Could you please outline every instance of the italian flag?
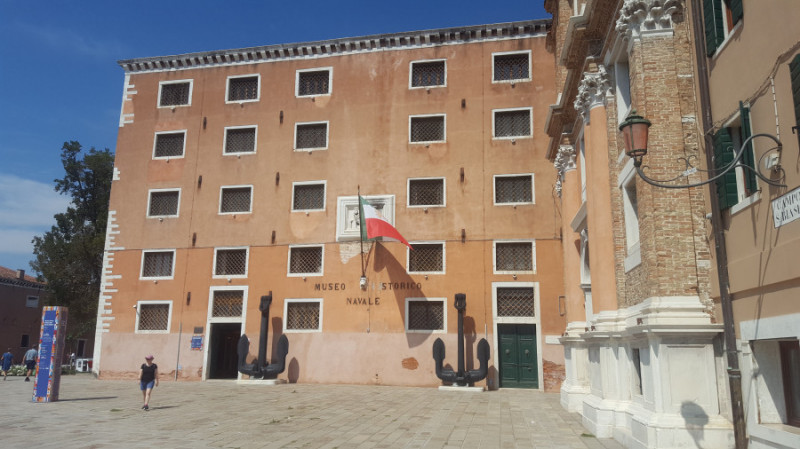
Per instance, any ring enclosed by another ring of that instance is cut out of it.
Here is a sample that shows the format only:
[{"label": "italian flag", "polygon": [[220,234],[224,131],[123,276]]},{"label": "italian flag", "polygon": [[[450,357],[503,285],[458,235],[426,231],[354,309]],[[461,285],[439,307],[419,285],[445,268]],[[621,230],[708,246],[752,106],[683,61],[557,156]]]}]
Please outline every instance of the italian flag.
[{"label": "italian flag", "polygon": [[369,204],[363,197],[359,196],[359,211],[361,235],[362,240],[370,240],[379,237],[383,237],[392,240],[401,242],[411,249],[414,249],[403,236],[385,218],[378,213],[376,209]]}]

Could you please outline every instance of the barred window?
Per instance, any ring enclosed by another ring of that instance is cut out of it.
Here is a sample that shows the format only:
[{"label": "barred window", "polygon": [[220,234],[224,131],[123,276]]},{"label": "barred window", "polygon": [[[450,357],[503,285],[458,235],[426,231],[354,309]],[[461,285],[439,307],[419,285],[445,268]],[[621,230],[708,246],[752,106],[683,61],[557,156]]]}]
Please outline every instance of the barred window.
[{"label": "barred window", "polygon": [[328,68],[323,70],[316,70],[297,72],[297,96],[304,96],[325,95],[330,93],[330,76],[331,72]]},{"label": "barred window", "polygon": [[443,177],[436,179],[409,179],[408,202],[409,206],[445,206],[445,190]]},{"label": "barred window", "polygon": [[242,316],[244,294],[244,290],[215,290],[213,293],[211,317],[215,318],[236,317]]},{"label": "barred window", "polygon": [[216,249],[214,272],[214,276],[243,276],[247,274],[248,250],[245,248],[239,248],[235,249]]},{"label": "barred window", "polygon": [[185,131],[178,132],[157,133],[155,137],[154,154],[154,158],[159,158],[180,157],[184,156],[185,140]]},{"label": "barred window", "polygon": [[506,271],[519,272],[529,272],[533,271],[533,242],[495,242],[495,271],[500,272]]},{"label": "barred window", "polygon": [[289,275],[321,275],[323,272],[323,246],[304,246],[300,247],[289,247]]},{"label": "barred window", "polygon": [[244,101],[251,101],[258,100],[259,96],[259,77],[257,76],[250,76],[230,78],[228,80],[228,94],[227,101],[231,102]]},{"label": "barred window", "polygon": [[286,308],[285,313],[285,331],[316,331],[321,330],[321,301],[315,300],[304,301],[294,300],[287,300],[285,303]]},{"label": "barred window", "polygon": [[39,303],[39,297],[37,296],[27,296],[26,301],[26,307],[33,308],[37,308]]},{"label": "barred window", "polygon": [[441,142],[445,141],[445,115],[440,115],[436,116],[410,117],[410,142],[414,143],[435,142]]},{"label": "barred window", "polygon": [[301,150],[318,149],[323,149],[328,147],[328,125],[327,121],[322,123],[304,123],[306,124],[297,123],[296,128],[295,149]]},{"label": "barred window", "polygon": [[498,287],[496,291],[497,303],[497,317],[535,317],[534,291],[533,287]]},{"label": "barred window", "polygon": [[151,303],[139,302],[137,306],[137,332],[148,331],[150,332],[157,331],[169,332],[169,327],[171,303]]},{"label": "barred window", "polygon": [[306,184],[294,184],[293,189],[293,210],[296,211],[321,210],[325,210],[325,183],[310,183]]},{"label": "barred window", "polygon": [[412,331],[430,331],[445,330],[445,301],[441,300],[429,300],[407,299],[407,330]]},{"label": "barred window", "polygon": [[224,153],[227,154],[248,153],[252,153],[256,151],[256,137],[257,127],[243,127],[241,128],[226,128],[225,137]]},{"label": "barred window", "polygon": [[495,111],[494,116],[494,138],[513,138],[528,137],[532,136],[531,125],[531,109],[519,109],[517,110]]},{"label": "barred window", "polygon": [[495,176],[495,204],[508,204],[533,203],[533,179],[532,175],[513,175],[511,176]]},{"label": "barred window", "polygon": [[143,253],[141,277],[144,278],[157,278],[172,277],[174,256],[174,251],[146,251]]},{"label": "barred window", "polygon": [[413,243],[413,250],[408,249],[408,273],[444,273],[444,243]]},{"label": "barred window", "polygon": [[161,217],[178,216],[178,209],[180,193],[180,190],[170,190],[166,191],[150,191],[148,210],[148,217]]},{"label": "barred window", "polygon": [[252,187],[225,187],[221,188],[220,213],[224,214],[229,213],[247,213],[251,211],[251,201]]},{"label": "barred window", "polygon": [[183,81],[181,82],[175,82],[161,83],[160,88],[159,107],[190,105],[191,89],[191,81]]},{"label": "barred window", "polygon": [[507,81],[526,80],[530,79],[530,69],[529,58],[530,54],[527,52],[522,53],[504,54],[494,55],[493,81]]},{"label": "barred window", "polygon": [[420,62],[412,62],[411,75],[411,87],[420,87],[445,86],[445,75],[446,71],[445,60],[440,61]]}]

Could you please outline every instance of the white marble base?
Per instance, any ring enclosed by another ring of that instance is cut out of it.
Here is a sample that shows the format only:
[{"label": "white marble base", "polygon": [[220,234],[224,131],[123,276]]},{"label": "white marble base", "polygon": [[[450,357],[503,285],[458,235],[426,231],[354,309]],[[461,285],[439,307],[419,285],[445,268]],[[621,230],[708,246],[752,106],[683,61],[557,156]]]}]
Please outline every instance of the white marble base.
[{"label": "white marble base", "polygon": [[254,385],[271,386],[285,384],[288,382],[284,379],[242,379],[237,381],[237,385]]},{"label": "white marble base", "polygon": [[459,386],[455,385],[451,386],[443,386],[445,385],[437,387],[441,391],[450,391],[473,392],[481,392],[485,391],[484,387],[479,387]]}]

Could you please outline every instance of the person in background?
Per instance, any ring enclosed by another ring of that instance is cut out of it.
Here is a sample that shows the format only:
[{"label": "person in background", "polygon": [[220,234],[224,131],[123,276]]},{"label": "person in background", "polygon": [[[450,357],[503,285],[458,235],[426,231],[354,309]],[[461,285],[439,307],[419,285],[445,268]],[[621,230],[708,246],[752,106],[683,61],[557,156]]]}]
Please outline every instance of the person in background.
[{"label": "person in background", "polygon": [[7,352],[3,354],[0,359],[2,362],[2,372],[5,382],[7,375],[7,373],[11,366],[13,361],[13,355],[11,352],[11,348],[8,348]]},{"label": "person in background", "polygon": [[38,357],[38,353],[36,345],[28,350],[25,354],[23,359],[26,366],[26,376],[25,381],[28,382],[30,381],[30,377],[35,369]]},{"label": "person in background", "polygon": [[159,381],[158,370],[157,364],[153,363],[154,357],[152,354],[145,357],[146,362],[141,365],[139,376],[140,388],[143,394],[143,398],[144,404],[142,409],[146,411],[149,410],[149,402],[151,395],[152,389],[157,386]]}]

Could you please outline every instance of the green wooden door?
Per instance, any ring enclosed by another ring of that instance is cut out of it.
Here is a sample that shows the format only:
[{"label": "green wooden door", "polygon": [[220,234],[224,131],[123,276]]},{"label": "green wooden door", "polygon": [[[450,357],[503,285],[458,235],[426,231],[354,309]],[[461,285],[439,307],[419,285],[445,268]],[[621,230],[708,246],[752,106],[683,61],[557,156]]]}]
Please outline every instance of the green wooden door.
[{"label": "green wooden door", "polygon": [[539,388],[537,357],[536,327],[532,324],[498,324],[500,377],[500,387],[509,388]]}]

